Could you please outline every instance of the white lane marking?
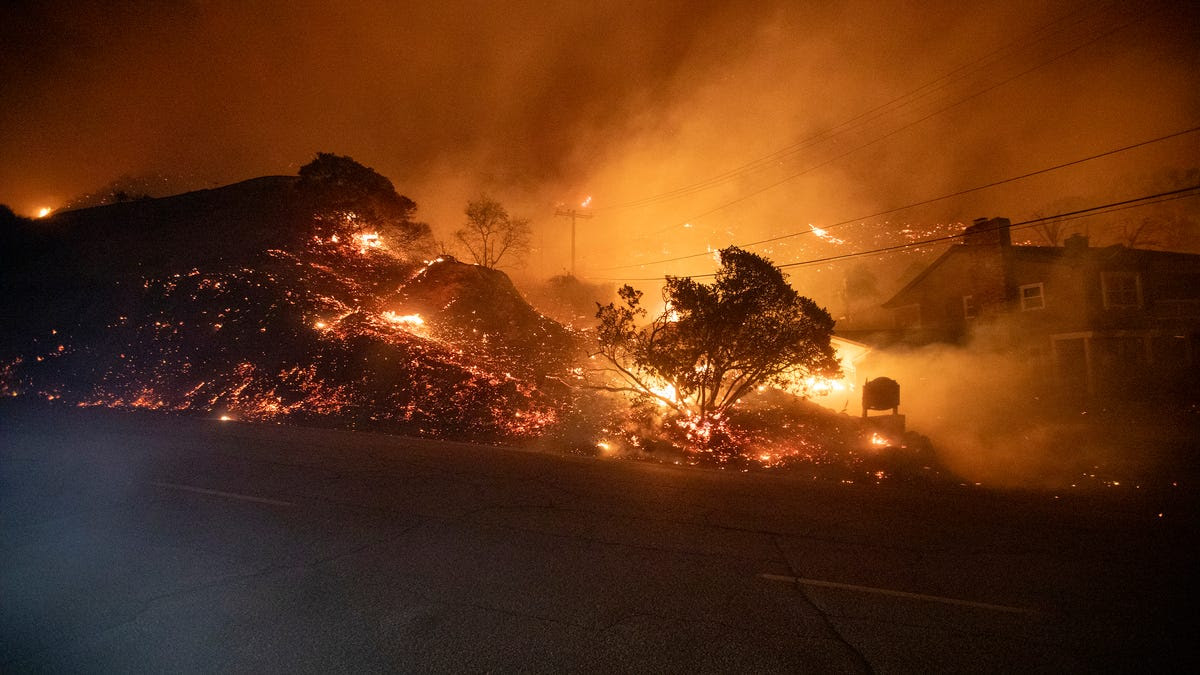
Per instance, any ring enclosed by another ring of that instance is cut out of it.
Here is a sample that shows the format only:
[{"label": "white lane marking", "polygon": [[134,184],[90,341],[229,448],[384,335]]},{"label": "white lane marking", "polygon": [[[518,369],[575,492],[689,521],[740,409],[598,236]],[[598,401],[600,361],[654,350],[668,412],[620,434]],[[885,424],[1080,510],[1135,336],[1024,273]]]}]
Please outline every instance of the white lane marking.
[{"label": "white lane marking", "polygon": [[929,595],[872,587],[832,582],[781,575],[763,573],[758,576],[767,580],[801,584],[808,586],[846,590],[870,593],[962,606],[986,609],[1003,612],[1016,613],[1036,613],[1032,609],[977,602],[945,597]]},{"label": "white lane marking", "polygon": [[293,507],[294,503],[266,498],[227,492],[174,483],[151,481],[151,484],[159,487],[233,499],[273,505]]}]

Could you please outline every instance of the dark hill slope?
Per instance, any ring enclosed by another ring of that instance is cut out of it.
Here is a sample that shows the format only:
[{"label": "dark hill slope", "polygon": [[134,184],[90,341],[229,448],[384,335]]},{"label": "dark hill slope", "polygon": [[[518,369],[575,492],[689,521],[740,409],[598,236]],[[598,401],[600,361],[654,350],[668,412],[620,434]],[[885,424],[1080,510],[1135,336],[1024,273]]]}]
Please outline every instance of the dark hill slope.
[{"label": "dark hill slope", "polygon": [[[6,261],[0,309],[5,321],[0,349],[0,394],[38,396],[71,404],[166,409],[253,419],[291,420],[472,438],[504,438],[535,433],[556,420],[560,402],[543,395],[525,368],[505,367],[511,356],[501,341],[470,341],[471,331],[446,325],[439,335],[387,313],[394,293],[425,269],[407,250],[346,215],[347,203],[326,204],[327,193],[307,193],[290,177],[267,177],[217,189],[67,212],[43,221],[11,221],[3,231]],[[533,314],[503,274],[471,288],[470,293],[509,298],[508,307],[522,316]],[[543,324],[543,331],[566,335],[562,328]],[[429,290],[452,297],[462,289]],[[520,331],[509,331],[506,340],[520,341]]]},{"label": "dark hill slope", "polygon": [[143,280],[201,268],[251,264],[269,249],[295,249],[310,229],[317,205],[296,189],[296,177],[276,176],[249,180],[228,186],[157,199],[145,199],[58,213],[37,221],[13,220],[3,226],[3,297],[0,302],[4,322],[2,346],[12,346],[13,333],[37,333],[78,322],[86,326],[109,308],[123,307],[134,301],[130,294]]},{"label": "dark hill slope", "polygon": [[[69,263],[75,272],[107,277],[117,276],[131,268],[150,273],[160,272],[184,259],[196,265],[253,255],[270,248],[284,248],[294,244],[317,206],[296,188],[297,177],[273,176],[249,180],[227,186],[156,199],[149,198],[57,213],[36,221],[26,221],[20,231],[8,233],[18,245],[7,252],[12,255],[23,253],[22,260],[5,260],[20,265],[40,263],[47,257],[54,262]],[[35,248],[21,251],[21,243]]]},{"label": "dark hill slope", "polygon": [[480,352],[486,352],[520,368],[541,375],[563,369],[575,339],[563,326],[537,312],[526,300],[503,272],[442,257],[426,265],[384,303],[398,315],[420,315],[432,336]]}]

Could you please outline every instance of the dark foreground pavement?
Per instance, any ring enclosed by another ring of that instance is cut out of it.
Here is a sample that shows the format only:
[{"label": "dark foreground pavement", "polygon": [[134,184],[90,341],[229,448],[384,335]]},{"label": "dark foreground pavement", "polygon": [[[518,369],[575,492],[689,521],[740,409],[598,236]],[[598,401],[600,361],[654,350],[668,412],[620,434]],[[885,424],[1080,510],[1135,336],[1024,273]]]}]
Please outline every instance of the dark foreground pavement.
[{"label": "dark foreground pavement", "polygon": [[118,672],[617,671],[729,672],[772,671],[859,672],[1160,670],[1195,666],[1192,596],[1185,594],[1196,567],[1188,485],[1161,495],[1130,490],[1122,496],[997,495],[977,490],[817,483],[787,476],[730,473],[621,461],[563,457],[495,448],[362,434],[146,415],[4,406],[0,419],[0,671]]}]

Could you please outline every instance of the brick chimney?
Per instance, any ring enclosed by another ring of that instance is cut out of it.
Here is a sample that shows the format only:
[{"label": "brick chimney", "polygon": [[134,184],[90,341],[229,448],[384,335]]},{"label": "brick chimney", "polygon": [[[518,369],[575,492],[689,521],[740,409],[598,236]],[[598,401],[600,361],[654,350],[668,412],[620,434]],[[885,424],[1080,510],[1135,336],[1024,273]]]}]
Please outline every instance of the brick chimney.
[{"label": "brick chimney", "polygon": [[1010,219],[997,217],[995,218],[976,218],[972,224],[965,229],[962,236],[964,244],[975,246],[998,246],[1004,248],[1011,247]]}]

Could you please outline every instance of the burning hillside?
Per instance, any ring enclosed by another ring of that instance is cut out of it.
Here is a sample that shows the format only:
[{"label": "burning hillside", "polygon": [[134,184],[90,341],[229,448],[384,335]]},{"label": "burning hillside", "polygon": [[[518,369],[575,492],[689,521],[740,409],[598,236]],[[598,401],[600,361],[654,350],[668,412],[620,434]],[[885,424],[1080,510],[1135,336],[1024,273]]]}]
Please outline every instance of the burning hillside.
[{"label": "burning hillside", "polygon": [[[596,386],[586,345],[597,337],[573,332],[533,309],[504,273],[444,256],[422,261],[432,247],[428,227],[413,220],[416,204],[397,194],[388,180],[348,159],[323,154],[297,178],[274,177],[168,198],[121,203],[53,215],[37,222],[13,219],[5,229],[4,330],[0,337],[0,395],[36,397],[69,405],[162,410],[241,420],[291,422],[486,441],[543,438],[561,450],[743,468],[790,468],[841,480],[876,480],[902,474],[933,476],[930,458],[909,439],[875,439],[860,420],[821,409],[789,394],[762,386],[745,392],[746,403],[699,423],[673,394],[644,405],[608,383]],[[717,452],[708,434],[712,422],[730,445]]]},{"label": "burning hillside", "polygon": [[388,315],[394,323],[423,326],[424,332],[432,337],[459,345],[478,345],[478,354],[525,373],[543,377],[564,370],[567,366],[574,339],[563,326],[535,311],[523,298],[507,275],[497,270],[462,263],[446,256],[431,261],[414,274],[385,304],[393,309]]},{"label": "burning hillside", "polygon": [[[408,218],[416,206],[386,186],[356,192],[327,179],[315,188],[304,179],[262,179],[218,190],[62,214],[41,231],[14,230],[4,234],[18,246],[14,265],[5,267],[6,286],[21,291],[7,294],[5,314],[22,320],[6,322],[0,392],[7,396],[30,395],[81,406],[114,406],[196,412],[236,419],[295,421],[485,439],[533,435],[556,420],[561,402],[541,394],[516,342],[518,332],[536,336],[542,373],[563,361],[571,339],[565,330],[531,310],[504,275],[448,260],[415,261],[428,229]],[[261,220],[245,228],[245,218],[221,218],[240,202]],[[456,309],[484,300],[492,312],[475,311],[469,319]],[[401,304],[415,308],[398,313]]]}]

